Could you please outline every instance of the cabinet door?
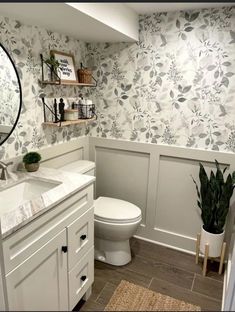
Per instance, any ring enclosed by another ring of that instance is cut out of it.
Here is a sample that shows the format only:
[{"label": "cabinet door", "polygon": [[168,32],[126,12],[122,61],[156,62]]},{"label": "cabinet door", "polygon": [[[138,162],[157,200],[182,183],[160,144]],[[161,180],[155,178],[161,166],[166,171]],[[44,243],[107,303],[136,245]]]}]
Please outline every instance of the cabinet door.
[{"label": "cabinet door", "polygon": [[94,244],[94,210],[95,209],[91,208],[84,214],[73,222],[67,227],[68,241],[68,247],[69,245],[68,254],[68,270],[71,270],[77,262],[81,260],[81,259],[88,251]]},{"label": "cabinet door", "polygon": [[67,254],[63,252],[61,248],[66,245],[66,230],[63,230],[18,267],[6,275],[7,290],[9,305],[9,310],[16,310],[20,311],[35,310],[41,311],[46,310],[52,310],[56,311],[63,310],[68,310],[68,298],[67,275]]}]

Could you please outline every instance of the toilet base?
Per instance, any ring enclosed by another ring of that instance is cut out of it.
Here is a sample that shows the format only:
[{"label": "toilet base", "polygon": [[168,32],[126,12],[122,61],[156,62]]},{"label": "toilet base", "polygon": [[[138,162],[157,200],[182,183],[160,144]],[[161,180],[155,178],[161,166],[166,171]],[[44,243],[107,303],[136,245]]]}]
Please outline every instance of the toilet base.
[{"label": "toilet base", "polygon": [[125,265],[131,261],[131,252],[130,247],[129,240],[121,241],[114,241],[106,240],[96,237],[95,238],[95,259],[99,261],[107,263],[112,265],[119,266]]}]

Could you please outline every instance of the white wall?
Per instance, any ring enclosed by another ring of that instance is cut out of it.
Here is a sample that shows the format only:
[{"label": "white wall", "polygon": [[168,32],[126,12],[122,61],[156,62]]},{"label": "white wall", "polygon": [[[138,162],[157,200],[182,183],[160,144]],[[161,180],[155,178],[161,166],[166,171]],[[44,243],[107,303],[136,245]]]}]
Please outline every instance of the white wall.
[{"label": "white wall", "polygon": [[139,28],[138,21],[138,14],[124,4],[120,3],[67,3],[67,4],[80,11],[97,20],[119,32],[124,34],[134,40],[138,41],[139,31],[138,33]]},{"label": "white wall", "polygon": [[233,153],[225,153],[178,147],[132,142],[91,137],[89,141],[90,151],[90,159],[96,162],[96,190],[97,196],[108,196],[130,201],[140,207],[142,211],[143,219],[140,227],[137,233],[138,236],[158,243],[189,252],[195,252],[195,244],[196,234],[200,232],[201,224],[200,212],[196,203],[197,198],[195,187],[192,180],[191,175],[198,181],[199,165],[197,163],[202,162],[208,171],[214,167],[214,159],[216,159],[223,165],[228,165],[231,171],[235,169],[235,158]]}]

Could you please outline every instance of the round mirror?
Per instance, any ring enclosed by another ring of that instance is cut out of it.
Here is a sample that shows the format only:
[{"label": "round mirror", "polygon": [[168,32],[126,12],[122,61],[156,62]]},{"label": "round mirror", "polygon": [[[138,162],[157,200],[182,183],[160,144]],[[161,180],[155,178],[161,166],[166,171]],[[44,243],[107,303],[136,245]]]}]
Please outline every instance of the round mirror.
[{"label": "round mirror", "polygon": [[20,80],[14,63],[9,54],[4,47],[0,43],[0,145],[2,145],[12,133],[17,123],[20,114],[22,102],[22,93],[21,89]]}]

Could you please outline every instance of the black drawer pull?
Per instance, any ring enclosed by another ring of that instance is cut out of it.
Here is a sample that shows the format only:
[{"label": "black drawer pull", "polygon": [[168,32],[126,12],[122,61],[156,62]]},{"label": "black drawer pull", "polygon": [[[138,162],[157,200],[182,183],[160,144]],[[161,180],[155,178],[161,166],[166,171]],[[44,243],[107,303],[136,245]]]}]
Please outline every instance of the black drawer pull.
[{"label": "black drawer pull", "polygon": [[62,252],[67,253],[68,249],[68,247],[66,246],[62,246],[62,249],[61,247]]},{"label": "black drawer pull", "polygon": [[83,281],[85,281],[87,277],[84,275],[81,277],[82,282]]},{"label": "black drawer pull", "polygon": [[81,240],[85,240],[87,236],[84,234],[85,235],[81,235],[80,238]]}]

